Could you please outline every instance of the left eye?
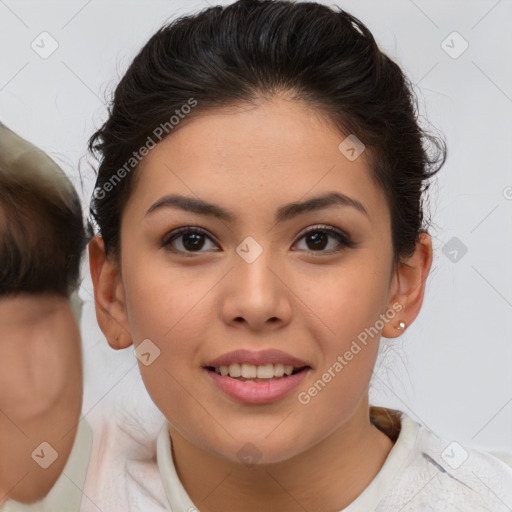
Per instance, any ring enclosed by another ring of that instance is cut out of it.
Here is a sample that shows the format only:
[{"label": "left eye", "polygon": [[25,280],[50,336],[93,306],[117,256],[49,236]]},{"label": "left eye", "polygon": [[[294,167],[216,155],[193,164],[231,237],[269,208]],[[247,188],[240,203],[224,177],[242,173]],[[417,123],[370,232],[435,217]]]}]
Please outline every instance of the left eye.
[{"label": "left eye", "polygon": [[[307,230],[299,239],[299,241],[305,238],[307,247],[315,252],[335,253],[342,250],[345,248],[349,248],[355,245],[353,241],[347,235],[342,232],[327,226],[320,226]],[[328,238],[334,238],[338,242],[334,244],[334,248],[330,248],[329,250],[324,250],[328,244]]]},{"label": "left eye", "polygon": [[[348,247],[353,247],[355,244],[348,236],[342,232],[326,226],[311,228],[301,235],[298,241],[305,240],[308,249],[314,252],[325,252],[330,253],[340,251]],[[189,255],[194,252],[201,252],[205,245],[205,239],[211,240],[214,246],[218,246],[207,233],[207,232],[200,228],[183,227],[170,233],[162,240],[162,247],[172,246],[171,251],[183,253]],[[325,250],[329,243],[329,238],[337,240],[333,247]],[[175,245],[176,241],[180,242]]]}]

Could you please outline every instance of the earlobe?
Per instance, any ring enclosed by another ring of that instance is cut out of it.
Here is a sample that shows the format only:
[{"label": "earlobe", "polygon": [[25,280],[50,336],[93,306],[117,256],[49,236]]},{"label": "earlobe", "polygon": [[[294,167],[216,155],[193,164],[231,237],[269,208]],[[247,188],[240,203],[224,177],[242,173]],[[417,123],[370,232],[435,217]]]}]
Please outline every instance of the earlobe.
[{"label": "earlobe", "polygon": [[430,236],[425,232],[421,232],[414,254],[400,263],[393,278],[392,288],[393,292],[389,305],[397,303],[401,304],[402,308],[396,316],[394,322],[390,322],[383,328],[382,335],[387,338],[394,338],[402,334],[407,326],[410,326],[419,313],[423,300],[427,278],[432,264],[432,242]]},{"label": "earlobe", "polygon": [[119,269],[105,254],[104,243],[101,236],[96,236],[88,243],[89,261],[90,269],[94,290],[95,309],[98,323],[108,342],[113,349],[125,349],[132,344],[132,339],[130,334],[125,305],[123,287],[120,277]]}]

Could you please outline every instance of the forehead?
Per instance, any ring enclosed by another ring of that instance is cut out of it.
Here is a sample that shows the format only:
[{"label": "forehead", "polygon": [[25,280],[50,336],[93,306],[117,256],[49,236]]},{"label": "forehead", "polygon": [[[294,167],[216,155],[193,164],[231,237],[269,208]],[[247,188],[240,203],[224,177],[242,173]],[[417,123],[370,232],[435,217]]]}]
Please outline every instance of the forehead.
[{"label": "forehead", "polygon": [[152,149],[140,164],[135,188],[132,194],[138,199],[132,202],[135,208],[147,208],[163,194],[173,191],[218,203],[266,206],[293,201],[335,190],[359,200],[369,212],[385,206],[384,194],[376,185],[372,177],[367,156],[363,150],[359,157],[351,160],[339,148],[346,137],[318,112],[299,102],[280,98],[255,106],[213,110],[184,120],[182,126]]},{"label": "forehead", "polygon": [[9,324],[20,324],[27,325],[50,320],[57,314],[68,307],[68,300],[64,297],[59,296],[52,294],[41,294],[41,295],[25,293],[4,297],[0,297],[0,322],[2,325]]}]

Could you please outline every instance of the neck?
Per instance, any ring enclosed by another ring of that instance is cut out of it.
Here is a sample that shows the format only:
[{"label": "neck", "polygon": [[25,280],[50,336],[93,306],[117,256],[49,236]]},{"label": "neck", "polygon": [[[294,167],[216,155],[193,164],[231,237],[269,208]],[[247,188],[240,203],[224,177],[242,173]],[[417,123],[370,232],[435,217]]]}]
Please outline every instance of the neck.
[{"label": "neck", "polygon": [[201,512],[211,512],[221,510],[225,512],[239,511],[242,503],[244,512],[253,512],[264,510],[271,512],[315,510],[341,510],[354,501],[370,483],[380,470],[393,446],[393,441],[371,423],[367,407],[315,446],[289,460],[273,464],[246,466],[205,451],[188,442],[170,426],[174,463],[181,482],[191,499]]}]

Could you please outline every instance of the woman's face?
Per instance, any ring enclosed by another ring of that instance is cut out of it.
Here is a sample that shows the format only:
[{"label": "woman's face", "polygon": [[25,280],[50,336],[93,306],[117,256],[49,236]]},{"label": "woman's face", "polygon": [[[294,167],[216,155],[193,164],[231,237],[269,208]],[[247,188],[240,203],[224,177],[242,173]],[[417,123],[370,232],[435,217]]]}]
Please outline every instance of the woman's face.
[{"label": "woman's face", "polygon": [[[121,288],[129,331],[137,349],[141,374],[151,397],[170,422],[172,429],[197,447],[237,462],[251,442],[263,462],[283,461],[314,446],[339,428],[350,430],[368,419],[367,392],[377,353],[383,318],[389,319],[393,284],[390,216],[384,193],[372,180],[364,150],[359,157],[347,147],[338,148],[345,137],[302,104],[280,98],[251,109],[221,110],[186,120],[178,130],[150,151],[137,171],[140,178],[123,212],[121,231]],[[295,357],[294,368],[308,367],[295,377],[274,377],[275,381],[247,382],[217,374],[207,367],[228,353],[224,366],[240,362],[259,362],[261,376],[280,374],[279,361]],[[336,194],[339,199],[323,206],[310,200]],[[180,196],[180,202],[161,202],[165,196]],[[190,231],[178,235],[176,230],[186,228]],[[388,323],[398,324],[398,317]]]}]

